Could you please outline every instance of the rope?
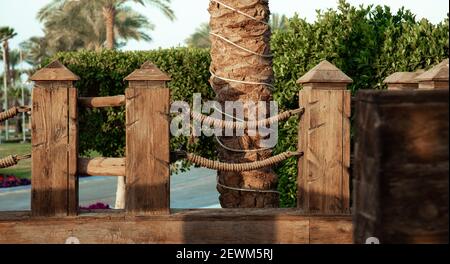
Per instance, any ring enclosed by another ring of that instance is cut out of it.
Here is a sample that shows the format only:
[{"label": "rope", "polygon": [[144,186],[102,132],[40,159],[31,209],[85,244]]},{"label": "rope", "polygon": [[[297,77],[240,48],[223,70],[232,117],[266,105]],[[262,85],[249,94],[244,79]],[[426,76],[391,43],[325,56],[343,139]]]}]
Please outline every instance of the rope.
[{"label": "rope", "polygon": [[270,167],[283,161],[289,158],[297,156],[303,156],[303,152],[294,152],[288,151],[272,157],[265,160],[248,163],[226,163],[218,161],[210,160],[202,157],[195,154],[189,153],[186,154],[186,159],[191,162],[199,166],[210,169],[215,170],[221,171],[236,172],[251,171],[256,170],[267,167]]},{"label": "rope", "polygon": [[31,111],[31,108],[27,106],[21,106],[19,107],[13,107],[6,111],[2,112],[0,112],[0,122],[3,122],[14,117],[20,113],[26,113]]},{"label": "rope", "polygon": [[217,0],[212,0],[210,1],[215,2],[227,8],[244,16],[251,19],[264,24],[267,25],[271,25],[265,21],[261,20],[258,19],[248,14],[236,9],[221,2]]},{"label": "rope", "polygon": [[227,150],[232,152],[243,153],[251,153],[265,151],[273,149],[271,148],[265,147],[254,149],[235,149],[227,146],[220,140],[218,136],[215,136],[215,138],[218,144],[223,148]]},{"label": "rope", "polygon": [[[250,53],[254,55],[266,58],[274,57],[273,56],[272,54],[263,54],[255,52],[239,45],[233,42],[225,37],[211,31],[210,35],[217,37],[229,44],[240,49]],[[270,88],[271,91],[275,90],[275,87],[269,83],[259,82],[242,81],[218,76],[211,70],[210,71],[211,75],[215,78],[222,79],[220,80],[231,82],[253,85],[264,85]],[[257,19],[257,18],[225,4],[217,0],[210,0],[225,7],[246,17],[266,25],[271,25],[265,21]]]},{"label": "rope", "polygon": [[32,158],[31,157],[31,154],[28,154],[24,155],[11,155],[4,158],[0,159],[0,168],[7,168],[12,167],[17,165],[19,161]]},{"label": "rope", "polygon": [[222,119],[216,119],[210,116],[207,116],[197,112],[190,112],[193,119],[209,126],[214,125],[215,128],[230,129],[255,129],[259,127],[266,127],[275,123],[286,120],[291,117],[298,114],[303,115],[305,111],[305,107],[293,110],[289,110],[275,116],[265,119],[257,121],[238,122],[221,120]]},{"label": "rope", "polygon": [[210,36],[211,35],[221,39],[222,40],[238,48],[254,55],[261,56],[259,57],[269,58],[273,57],[273,54],[264,54],[255,52],[237,44],[226,38],[220,35],[213,32],[210,32]]},{"label": "rope", "polygon": [[249,192],[266,193],[274,193],[278,194],[281,193],[275,190],[266,190],[250,189],[244,188],[232,187],[224,185],[219,182],[219,178],[217,175],[217,185],[223,188],[236,191]]},{"label": "rope", "polygon": [[224,77],[223,77],[216,75],[210,68],[210,73],[212,76],[212,77],[225,81],[239,83],[243,84],[256,85],[264,85],[268,87],[269,87],[270,90],[273,91],[275,90],[275,88],[272,84],[261,82],[243,81],[239,80],[231,79]]}]

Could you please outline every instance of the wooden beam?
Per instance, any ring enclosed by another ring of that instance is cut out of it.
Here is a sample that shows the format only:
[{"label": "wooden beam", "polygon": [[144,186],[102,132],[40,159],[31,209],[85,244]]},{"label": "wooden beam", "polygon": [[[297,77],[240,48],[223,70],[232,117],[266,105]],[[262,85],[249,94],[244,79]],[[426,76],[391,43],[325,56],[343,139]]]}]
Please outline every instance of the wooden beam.
[{"label": "wooden beam", "polygon": [[92,159],[86,158],[78,158],[78,175],[85,176],[125,176],[125,158],[96,158]]},{"label": "wooden beam", "polygon": [[355,243],[364,243],[370,237],[377,237],[382,244],[397,243],[448,243],[449,199],[448,187],[449,181],[449,90],[422,90],[412,91],[359,91],[356,106],[356,132],[354,178],[354,203]]},{"label": "wooden beam", "polygon": [[79,97],[78,102],[79,106],[83,107],[92,108],[116,107],[117,107],[126,105],[125,104],[125,96],[123,95],[117,95],[119,96],[101,97]]},{"label": "wooden beam", "polygon": [[82,244],[138,243],[201,244],[217,243],[222,244],[253,244],[286,243],[297,244],[320,243],[335,243],[352,244],[352,227],[351,216],[308,216],[302,215],[295,209],[224,209],[212,210],[181,210],[169,215],[141,216],[135,217],[121,212],[115,213],[83,214],[77,217],[67,218],[31,218],[28,213],[18,212],[0,213],[0,243],[48,243],[63,244],[68,237],[77,237]]}]

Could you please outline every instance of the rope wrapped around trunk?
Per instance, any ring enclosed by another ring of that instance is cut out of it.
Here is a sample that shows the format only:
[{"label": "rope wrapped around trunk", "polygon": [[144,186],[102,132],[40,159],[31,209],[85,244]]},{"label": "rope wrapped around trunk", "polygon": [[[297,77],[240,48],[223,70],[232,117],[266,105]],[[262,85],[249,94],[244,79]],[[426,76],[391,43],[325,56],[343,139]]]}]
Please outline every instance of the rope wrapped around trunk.
[{"label": "rope wrapped around trunk", "polygon": [[19,163],[18,162],[22,160],[31,158],[31,154],[26,154],[28,155],[11,155],[4,158],[0,159],[0,168],[7,168],[15,166]]},{"label": "rope wrapped around trunk", "polygon": [[280,114],[263,120],[255,121],[242,122],[226,121],[218,119],[195,112],[190,112],[193,119],[207,125],[212,126],[212,124],[215,128],[232,129],[255,129],[259,127],[266,127],[273,124],[277,122],[284,121],[293,116],[297,114],[303,115],[305,111],[305,108],[298,108],[300,109],[291,110],[284,112]]},{"label": "rope wrapped around trunk", "polygon": [[26,113],[31,111],[31,108],[26,106],[23,106],[19,107],[13,107],[4,112],[0,112],[0,122],[3,122],[14,117],[20,113]]},{"label": "rope wrapped around trunk", "polygon": [[288,151],[272,157],[265,160],[248,163],[225,163],[218,161],[210,160],[194,154],[190,153],[186,153],[186,159],[191,162],[199,166],[214,170],[222,171],[237,172],[250,171],[272,166],[281,162],[289,158],[297,156],[303,156],[303,152],[296,152]]}]

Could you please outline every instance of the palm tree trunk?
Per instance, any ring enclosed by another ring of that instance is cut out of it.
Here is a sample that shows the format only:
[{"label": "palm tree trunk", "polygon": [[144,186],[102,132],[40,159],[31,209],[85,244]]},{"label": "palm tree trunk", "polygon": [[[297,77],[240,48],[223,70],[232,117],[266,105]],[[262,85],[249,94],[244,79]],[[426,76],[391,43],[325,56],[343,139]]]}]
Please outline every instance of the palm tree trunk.
[{"label": "palm tree trunk", "polygon": [[[7,40],[6,39],[3,43],[3,50],[4,70],[4,84],[3,82],[4,88],[4,99],[3,106],[4,110],[8,109],[9,105],[8,104],[8,89],[10,81],[9,60],[9,45]],[[5,120],[5,141],[9,141],[9,120]]]},{"label": "palm tree trunk", "polygon": [[[106,48],[111,50],[115,48],[115,30],[114,32],[115,22],[116,11],[115,6],[109,5],[104,7],[103,8],[103,15],[105,19],[106,31]],[[126,186],[125,177],[118,177],[116,192],[115,209],[125,209],[125,203],[126,195],[125,197],[126,190]]]},{"label": "palm tree trunk", "polygon": [[9,86],[11,82],[11,75],[9,57],[9,44],[7,40],[6,39],[3,43],[3,51],[4,67],[6,79],[6,83],[8,87]]},{"label": "palm tree trunk", "polygon": [[[230,79],[264,83],[273,83],[272,61],[271,57],[262,57],[240,49],[215,36],[211,36],[211,55],[212,59],[211,70],[218,76]],[[247,49],[260,54],[270,54],[269,44],[271,33],[269,25],[250,18],[217,3],[211,2],[209,9],[211,16],[210,24],[212,33],[218,34]],[[273,98],[269,87],[265,85],[252,85],[226,81],[220,79],[216,77],[211,77],[210,82],[220,103],[224,104],[225,101],[238,101],[248,102],[269,101]],[[246,172],[219,172],[219,183],[225,186],[259,190],[276,189],[278,177],[271,168]],[[221,205],[225,208],[270,208],[279,206],[279,197],[277,193],[267,193],[231,190],[218,185]],[[266,22],[269,20],[270,13],[268,4],[268,0],[222,0],[223,3]],[[271,150],[255,152],[240,153],[219,148],[219,157],[220,161],[236,163],[249,162],[265,159],[273,155]],[[260,149],[260,136],[251,137],[247,135],[242,137],[224,137],[220,140],[228,147],[235,149]]]},{"label": "palm tree trunk", "polygon": [[114,32],[115,21],[116,11],[114,6],[110,5],[103,7],[103,15],[105,19],[106,31],[106,48],[109,49],[114,49],[115,47],[115,30]]}]

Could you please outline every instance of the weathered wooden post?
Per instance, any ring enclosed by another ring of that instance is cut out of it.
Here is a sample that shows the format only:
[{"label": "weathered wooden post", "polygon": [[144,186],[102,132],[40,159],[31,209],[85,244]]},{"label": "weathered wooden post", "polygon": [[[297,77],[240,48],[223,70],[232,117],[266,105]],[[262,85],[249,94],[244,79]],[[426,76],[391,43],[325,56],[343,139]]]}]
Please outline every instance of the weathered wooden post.
[{"label": "weathered wooden post", "polygon": [[77,169],[78,147],[77,100],[77,89],[73,86],[73,82],[80,79],[58,61],[54,61],[34,74],[30,79],[36,83],[32,93],[33,100],[32,115],[32,184],[31,207],[33,216],[59,216],[76,215],[78,210],[78,184]]},{"label": "weathered wooden post", "polygon": [[413,90],[418,89],[419,85],[417,80],[415,79],[425,71],[421,70],[420,71],[412,72],[396,72],[387,77],[384,81],[384,83],[388,85],[388,90]]},{"label": "weathered wooden post", "polygon": [[300,93],[300,106],[305,108],[305,113],[301,119],[299,127],[299,150],[304,152],[304,156],[299,159],[298,191],[298,207],[306,213],[317,214],[349,214],[349,198],[350,132],[351,92],[347,90],[347,85],[353,81],[336,67],[327,61],[323,61],[298,80],[298,83],[303,85],[303,89]]},{"label": "weathered wooden post", "polygon": [[353,205],[354,238],[356,243],[366,243],[367,239],[375,237],[383,244],[398,243],[448,243],[449,200],[449,121],[449,90],[422,90],[411,91],[378,91],[370,90],[358,92],[356,102],[356,131],[353,194]]},{"label": "weathered wooden post", "polygon": [[416,79],[419,83],[419,89],[449,89],[449,59],[446,59],[434,67],[430,70],[420,75]]},{"label": "weathered wooden post", "polygon": [[165,83],[171,79],[150,62],[146,62],[141,68],[135,71],[125,78],[129,83],[129,87],[126,91],[126,211],[131,214],[170,214],[170,201],[169,197],[170,189],[170,178],[169,165],[170,161],[169,138],[169,130],[170,92]]}]

